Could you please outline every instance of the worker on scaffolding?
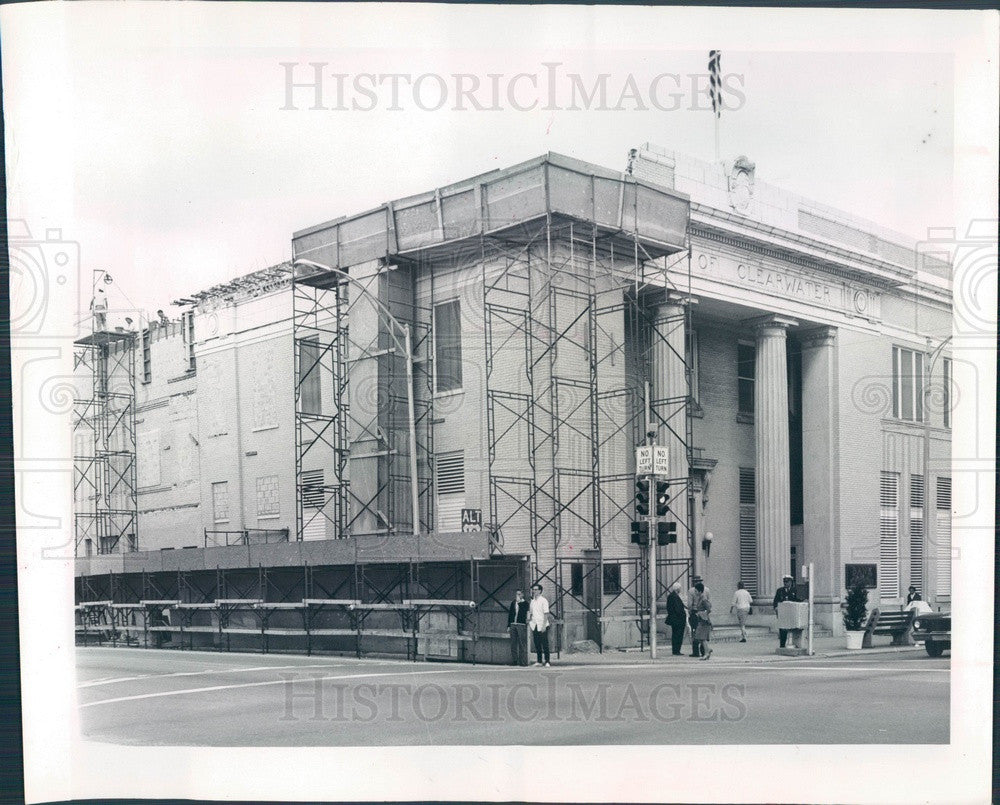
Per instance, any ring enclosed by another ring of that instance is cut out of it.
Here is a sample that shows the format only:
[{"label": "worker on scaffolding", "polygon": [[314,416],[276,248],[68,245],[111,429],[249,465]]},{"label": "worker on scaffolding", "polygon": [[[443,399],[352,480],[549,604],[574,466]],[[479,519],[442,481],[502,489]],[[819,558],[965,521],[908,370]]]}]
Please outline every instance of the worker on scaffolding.
[{"label": "worker on scaffolding", "polygon": [[106,330],[107,326],[107,312],[108,308],[106,296],[103,288],[97,288],[90,305],[93,317],[93,332],[102,332]]}]

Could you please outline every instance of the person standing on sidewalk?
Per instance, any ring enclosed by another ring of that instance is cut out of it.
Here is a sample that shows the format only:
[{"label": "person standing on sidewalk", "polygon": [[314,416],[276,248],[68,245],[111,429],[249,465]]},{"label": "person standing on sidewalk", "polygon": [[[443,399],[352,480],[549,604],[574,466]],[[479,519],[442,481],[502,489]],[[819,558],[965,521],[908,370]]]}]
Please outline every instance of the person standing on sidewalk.
[{"label": "person standing on sidewalk", "polygon": [[528,662],[527,627],[527,621],[529,605],[525,599],[521,590],[517,590],[514,599],[509,608],[508,617],[508,627],[511,643],[511,664],[517,666],[526,666]]},{"label": "person standing on sidewalk", "polygon": [[739,580],[733,599],[731,607],[731,613],[735,612],[740,627],[741,635],[740,642],[746,642],[747,638],[746,626],[746,622],[751,610],[752,604],[752,597],[749,592],[745,589],[743,582]]},{"label": "person standing on sidewalk", "polygon": [[[800,600],[793,585],[794,579],[790,574],[783,575],[783,586],[777,590],[773,600],[773,606],[776,618],[778,604],[784,601],[798,602]],[[779,645],[782,649],[785,647],[789,630],[779,628]]]},{"label": "person standing on sidewalk", "polygon": [[[698,619],[696,612],[696,607],[699,597],[703,596],[710,600],[710,594],[708,588],[704,586],[703,579],[699,574],[692,577],[692,587],[688,590],[687,597],[687,604],[689,623],[691,629],[692,639],[692,657],[697,657],[704,656],[704,651],[699,641],[695,636]],[[698,584],[702,584],[702,592],[699,592],[696,588]]]},{"label": "person standing on sidewalk", "polygon": [[536,666],[543,665],[549,668],[550,662],[550,654],[548,632],[551,621],[549,613],[549,604],[547,600],[542,594],[542,586],[537,583],[531,586],[532,599],[529,606],[528,623],[534,642],[536,657]]},{"label": "person standing on sidewalk", "polygon": [[671,630],[672,655],[677,656],[682,654],[683,639],[686,625],[686,612],[684,604],[680,596],[681,585],[675,582],[670,586],[666,604],[667,613],[666,622]]},{"label": "person standing on sidewalk", "polygon": [[702,660],[708,660],[713,652],[710,642],[712,623],[710,619],[711,603],[706,593],[706,589],[702,581],[694,585],[698,596],[695,602],[695,614],[697,619],[696,636],[699,642]]}]

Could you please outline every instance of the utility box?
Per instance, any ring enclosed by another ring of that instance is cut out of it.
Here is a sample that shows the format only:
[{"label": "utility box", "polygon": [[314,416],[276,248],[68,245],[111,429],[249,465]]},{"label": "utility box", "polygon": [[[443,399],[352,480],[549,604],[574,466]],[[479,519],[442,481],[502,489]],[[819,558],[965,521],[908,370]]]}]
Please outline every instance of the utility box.
[{"label": "utility box", "polygon": [[778,629],[808,629],[808,603],[804,602],[797,602],[783,601],[778,604],[777,611]]}]

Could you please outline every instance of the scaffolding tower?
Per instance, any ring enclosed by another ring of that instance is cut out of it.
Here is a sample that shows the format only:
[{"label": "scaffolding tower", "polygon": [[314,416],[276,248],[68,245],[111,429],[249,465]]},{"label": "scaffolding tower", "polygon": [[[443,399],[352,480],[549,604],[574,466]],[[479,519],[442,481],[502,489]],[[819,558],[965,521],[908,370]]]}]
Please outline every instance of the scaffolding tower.
[{"label": "scaffolding tower", "polygon": [[[662,602],[671,583],[688,578],[695,547],[690,469],[692,457],[691,368],[685,342],[690,336],[690,242],[673,255],[651,254],[634,232],[602,230],[592,223],[549,215],[545,219],[481,238],[480,257],[483,269],[485,357],[490,523],[502,546],[504,533],[530,533],[535,578],[554,586],[553,608],[560,623],[575,613],[587,619],[587,635],[603,648],[604,629],[610,621],[634,618],[642,635],[648,631],[640,613],[649,608],[646,552],[636,559],[606,548],[605,541],[613,534],[624,543],[634,513],[634,450],[648,430],[665,432],[684,454],[684,461],[674,461],[668,483],[670,508],[678,524],[678,546],[657,551],[657,601]],[[651,397],[654,353],[665,352],[682,374],[683,388],[671,396]],[[522,353],[524,372],[510,372],[511,355]],[[527,464],[509,460],[524,453],[529,457]],[[604,370],[619,361],[623,370]]]},{"label": "scaffolding tower", "polygon": [[74,370],[79,396],[74,399],[73,413],[74,467],[74,508],[75,556],[136,551],[139,543],[138,526],[136,442],[136,333],[119,327],[111,329],[107,325],[105,305],[98,302],[98,286],[108,278],[102,270],[94,273],[94,306],[90,331],[74,342]]},{"label": "scaffolding tower", "polygon": [[[424,532],[433,529],[433,467],[431,310],[414,304],[417,267],[382,265],[363,281],[336,269],[324,270],[297,265],[292,276],[295,412],[296,538],[302,540]],[[420,522],[414,524],[411,503],[409,461],[409,417],[406,383],[406,361],[412,360],[414,391],[414,421]],[[385,312],[410,330],[412,356],[404,355],[384,319]]]}]

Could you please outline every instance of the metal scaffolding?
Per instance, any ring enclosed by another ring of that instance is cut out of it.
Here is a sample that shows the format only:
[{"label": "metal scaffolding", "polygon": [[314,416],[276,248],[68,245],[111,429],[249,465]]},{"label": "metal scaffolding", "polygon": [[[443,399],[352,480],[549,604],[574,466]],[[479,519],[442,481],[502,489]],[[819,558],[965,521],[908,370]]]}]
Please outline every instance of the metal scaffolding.
[{"label": "metal scaffolding", "polygon": [[[574,615],[585,618],[587,636],[603,647],[605,628],[612,620],[636,620],[641,638],[647,629],[640,612],[648,606],[646,558],[623,558],[626,549],[609,550],[606,540],[614,534],[623,545],[634,510],[634,448],[647,430],[663,427],[683,448],[688,468],[692,459],[691,373],[686,349],[675,347],[675,331],[690,334],[690,305],[682,302],[690,293],[690,244],[673,255],[651,254],[635,233],[602,230],[592,223],[550,215],[544,219],[480,238],[483,291],[490,523],[500,545],[511,544],[510,534],[529,534],[536,578],[554,586],[553,606],[558,624]],[[665,345],[672,360],[682,362],[685,387],[679,395],[650,398],[653,352]],[[678,514],[678,541],[696,551],[689,472],[669,479],[670,509]],[[670,584],[690,574],[690,556],[658,560],[658,602]],[[567,579],[574,563],[584,568],[575,588]],[[610,592],[605,589],[605,566],[615,568]],[[510,371],[513,356],[520,356],[524,372]],[[659,309],[670,302],[677,314],[664,316]],[[684,289],[673,279],[679,271],[686,280]]]},{"label": "metal scaffolding", "polygon": [[[413,304],[416,268],[382,265],[366,287],[337,271],[295,269],[292,278],[295,406],[295,462],[297,501],[296,538],[310,540],[370,534],[392,535],[433,529],[433,415],[431,325],[430,310]],[[414,419],[420,523],[414,524],[410,499],[410,486],[406,362],[412,360],[415,402]],[[378,313],[384,309],[410,329],[412,356],[403,355]]]},{"label": "metal scaffolding", "polygon": [[89,332],[74,342],[74,372],[80,393],[73,405],[74,504],[75,555],[121,553],[138,550],[137,470],[136,453],[135,369],[137,333],[120,328],[108,329],[105,303],[98,303],[98,283],[107,276],[100,270],[94,274],[94,311]]}]

